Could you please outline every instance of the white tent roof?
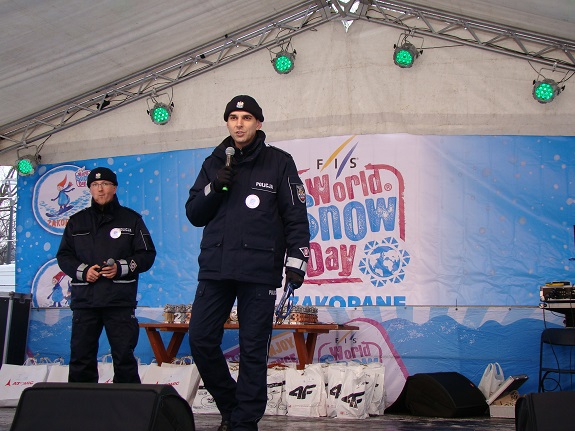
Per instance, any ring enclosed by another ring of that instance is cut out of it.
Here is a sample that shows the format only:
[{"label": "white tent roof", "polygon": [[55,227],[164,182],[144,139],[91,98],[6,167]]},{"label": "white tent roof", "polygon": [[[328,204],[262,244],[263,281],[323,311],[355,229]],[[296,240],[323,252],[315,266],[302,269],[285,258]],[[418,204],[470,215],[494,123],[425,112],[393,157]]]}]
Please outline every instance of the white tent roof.
[{"label": "white tent roof", "polygon": [[[0,5],[0,26],[2,33],[0,40],[0,92],[3,102],[0,106],[0,125],[6,124],[130,74],[243,27],[301,2],[300,0],[206,0],[202,1],[174,0],[159,2],[152,0],[104,0],[96,2],[89,0],[51,0],[28,2],[1,0]],[[575,8],[571,0],[427,0],[414,3],[575,41]]]},{"label": "white tent roof", "polygon": [[[0,135],[9,129],[1,125],[10,125],[43,110],[140,71],[183,52],[196,48],[290,8],[307,4],[328,7],[334,2],[306,0],[206,0],[202,1],[174,0],[163,2],[148,0],[104,0],[97,2],[85,0],[47,0],[40,2],[23,2],[11,0],[0,0],[0,92],[3,102],[0,106]],[[417,0],[409,2],[395,2],[407,5],[427,7],[562,39],[575,48],[575,10],[572,0]],[[364,0],[350,0],[355,3],[386,3]],[[340,6],[348,4],[349,0],[339,0]]]}]

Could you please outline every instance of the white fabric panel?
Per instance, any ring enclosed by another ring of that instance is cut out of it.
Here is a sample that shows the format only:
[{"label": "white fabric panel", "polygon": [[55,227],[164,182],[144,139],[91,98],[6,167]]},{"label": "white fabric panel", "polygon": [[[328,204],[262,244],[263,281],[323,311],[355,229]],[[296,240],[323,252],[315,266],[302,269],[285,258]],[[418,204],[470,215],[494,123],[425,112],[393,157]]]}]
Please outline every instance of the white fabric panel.
[{"label": "white fabric panel", "polygon": [[459,14],[522,29],[572,40],[575,36],[575,9],[572,2],[559,0],[438,0],[408,0],[412,3],[437,9],[446,10]]},{"label": "white fabric panel", "polygon": [[69,0],[11,1],[1,0],[0,5],[0,26],[2,33],[0,40],[0,92],[3,102],[0,106],[0,125],[6,124],[47,107],[66,100],[165,60],[271,15],[294,4],[298,4],[301,0],[278,0],[263,2],[259,0],[172,0],[161,2],[154,0]]},{"label": "white fabric panel", "polygon": [[[0,106],[0,126],[91,90],[241,28],[301,2],[301,0],[275,0],[271,1],[251,0],[172,0],[165,2],[150,0],[104,0],[97,2],[89,0],[65,0],[19,1],[0,0],[0,26],[2,33],[0,40],[0,92],[3,102]],[[567,39],[575,40],[575,9],[571,0],[412,0],[417,4]]]},{"label": "white fabric panel", "polygon": [[[216,146],[227,134],[222,115],[226,104],[236,94],[251,94],[262,106],[265,117],[263,128],[270,142],[301,138],[375,133],[462,134],[574,135],[575,93],[568,88],[553,103],[541,105],[531,97],[532,81],[538,74],[524,61],[469,47],[455,47],[426,50],[411,69],[400,69],[392,62],[393,44],[397,42],[399,30],[363,22],[355,22],[346,34],[340,22],[333,22],[293,38],[292,43],[297,51],[295,69],[288,76],[274,73],[267,50],[259,52],[174,87],[174,111],[172,120],[164,126],[154,125],[146,114],[146,101],[142,100],[51,136],[42,150],[43,163],[53,163],[98,157]],[[425,47],[446,46],[446,42],[427,38]],[[0,163],[12,164],[13,155],[0,155]]]}]

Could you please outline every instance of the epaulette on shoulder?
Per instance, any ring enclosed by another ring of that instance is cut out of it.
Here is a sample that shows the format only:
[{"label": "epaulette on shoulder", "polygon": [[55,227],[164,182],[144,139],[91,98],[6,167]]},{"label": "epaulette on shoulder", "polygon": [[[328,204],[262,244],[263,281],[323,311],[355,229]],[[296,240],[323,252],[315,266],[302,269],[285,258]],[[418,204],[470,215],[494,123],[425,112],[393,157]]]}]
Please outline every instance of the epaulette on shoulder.
[{"label": "epaulette on shoulder", "polygon": [[275,150],[281,153],[290,158],[293,158],[293,156],[288,152],[284,150],[266,143],[266,146],[273,150]]}]

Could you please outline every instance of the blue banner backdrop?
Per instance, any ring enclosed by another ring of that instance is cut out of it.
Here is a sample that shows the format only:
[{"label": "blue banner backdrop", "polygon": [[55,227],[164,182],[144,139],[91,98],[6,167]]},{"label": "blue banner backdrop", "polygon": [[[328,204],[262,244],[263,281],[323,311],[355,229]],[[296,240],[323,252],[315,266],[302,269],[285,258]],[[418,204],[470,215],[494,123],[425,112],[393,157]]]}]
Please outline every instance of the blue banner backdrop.
[{"label": "blue banner backdrop", "polygon": [[[362,329],[354,339],[365,347],[353,351],[373,360],[381,360],[404,377],[415,372],[453,370],[479,378],[488,362],[508,363],[513,372],[533,373],[533,363],[538,357],[538,341],[543,319],[538,307],[540,285],[553,280],[569,280],[573,275],[575,186],[575,137],[489,136],[417,136],[400,134],[345,136],[278,142],[273,144],[292,153],[306,187],[311,237],[311,256],[305,285],[297,291],[299,304],[319,306],[323,320],[343,322],[360,319],[374,331]],[[67,344],[56,339],[69,340],[68,277],[59,270],[55,257],[68,217],[91,202],[85,179],[95,166],[106,166],[118,173],[120,202],[142,214],[159,252],[154,268],[140,277],[139,302],[141,319],[160,320],[164,304],[191,304],[197,284],[197,260],[201,231],[188,223],[183,206],[203,160],[213,149],[200,149],[89,160],[42,166],[34,176],[19,178],[17,225],[17,292],[32,293],[37,313],[33,313],[29,339],[30,354],[45,354],[67,357]],[[332,346],[316,352],[318,361],[346,360],[345,350]],[[279,340],[275,351],[280,359],[290,357],[289,342]],[[238,341],[234,334],[226,335],[226,348],[233,357]],[[143,359],[150,360],[149,346],[140,341]],[[560,317],[550,319],[552,324],[561,324]],[[527,340],[531,357],[525,358]],[[391,388],[401,387],[401,378]]]}]

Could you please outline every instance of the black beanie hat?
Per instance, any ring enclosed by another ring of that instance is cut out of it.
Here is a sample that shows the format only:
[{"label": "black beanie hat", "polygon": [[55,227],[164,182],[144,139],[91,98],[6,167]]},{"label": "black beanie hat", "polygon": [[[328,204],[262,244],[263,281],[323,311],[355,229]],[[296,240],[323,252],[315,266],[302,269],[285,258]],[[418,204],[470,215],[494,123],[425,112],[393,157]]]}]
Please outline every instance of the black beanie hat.
[{"label": "black beanie hat", "polygon": [[91,183],[95,181],[103,180],[112,182],[116,186],[118,185],[117,178],[116,174],[111,170],[107,168],[103,167],[98,167],[93,169],[88,176],[87,183],[88,187],[90,187]]},{"label": "black beanie hat", "polygon": [[248,112],[261,122],[263,122],[264,118],[261,107],[258,104],[255,99],[250,96],[246,95],[238,95],[231,100],[226,106],[224,114],[224,121],[228,122],[227,121],[229,116],[231,112],[236,111],[244,111]]}]

